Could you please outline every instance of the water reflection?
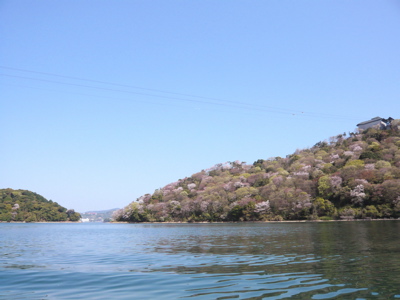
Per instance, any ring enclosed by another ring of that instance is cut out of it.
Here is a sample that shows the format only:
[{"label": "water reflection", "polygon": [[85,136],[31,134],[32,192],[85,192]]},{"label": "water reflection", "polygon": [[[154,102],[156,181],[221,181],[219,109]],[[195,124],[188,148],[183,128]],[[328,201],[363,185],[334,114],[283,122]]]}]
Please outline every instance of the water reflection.
[{"label": "water reflection", "polygon": [[4,280],[0,282],[0,299],[41,299],[50,297],[56,299],[75,299],[76,293],[87,299],[184,299],[189,298],[202,299],[393,299],[400,296],[400,221],[379,222],[288,223],[222,224],[13,224],[0,224],[0,275]]},{"label": "water reflection", "polygon": [[[302,294],[307,299],[349,298],[348,294],[355,293],[364,299],[384,297],[393,297],[399,293],[400,279],[400,263],[399,222],[335,222],[331,223],[265,224],[238,225],[222,226],[222,230],[198,228],[197,234],[159,239],[153,249],[154,252],[176,255],[194,255],[192,262],[179,265],[179,258],[174,266],[166,266],[152,269],[156,271],[175,272],[181,274],[228,274],[229,278],[242,277],[246,274],[257,274],[257,284],[264,284],[263,280],[267,278],[267,274],[279,275],[283,273],[298,274],[305,272],[315,279],[310,283],[305,285],[300,276],[296,279],[298,284],[286,286],[286,290],[278,296],[274,289],[274,299],[282,299],[288,296],[289,290],[296,289],[296,295]],[[314,295],[304,294],[311,283]],[[235,292],[239,294],[244,293],[235,283]],[[257,297],[266,298],[259,290]],[[292,279],[286,278],[282,281],[290,283]],[[316,295],[314,290],[320,290]],[[268,289],[265,285],[263,291]]]}]

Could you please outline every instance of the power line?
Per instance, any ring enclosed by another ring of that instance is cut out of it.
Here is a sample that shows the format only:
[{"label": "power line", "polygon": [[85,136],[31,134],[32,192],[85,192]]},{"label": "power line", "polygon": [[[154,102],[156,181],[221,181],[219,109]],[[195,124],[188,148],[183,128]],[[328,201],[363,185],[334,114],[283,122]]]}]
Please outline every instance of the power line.
[{"label": "power line", "polygon": [[[243,103],[238,103],[235,105],[232,104],[230,105],[223,103],[219,103],[203,101],[199,100],[179,98],[167,96],[158,95],[142,93],[138,92],[128,91],[114,89],[102,87],[97,87],[74,83],[68,83],[51,80],[45,79],[41,79],[29,77],[13,75],[4,74],[0,74],[0,76],[4,76],[16,78],[26,79],[45,82],[60,84],[72,86],[82,87],[108,91],[120,92],[125,93],[138,95],[145,96],[154,97],[173,100],[192,102],[196,103],[205,104],[210,104],[228,107],[244,108],[249,109],[254,109],[250,105]],[[293,114],[290,112],[284,112],[275,111],[276,113]],[[243,104],[245,106],[239,106]],[[267,111],[269,110],[261,109]]]},{"label": "power line", "polygon": [[[97,89],[111,91],[119,92],[128,93],[139,95],[149,96],[161,98],[193,102],[210,104],[219,105],[224,105],[223,103],[209,102],[197,100],[180,98],[165,96],[144,93],[114,89],[102,87],[89,86],[87,85],[73,83],[69,83],[51,80],[45,79],[34,78],[30,77],[13,75],[5,74],[0,74],[2,76],[18,78],[38,81],[75,86]],[[279,113],[284,113],[285,110],[287,114],[300,113],[304,113],[299,111],[266,106],[262,105],[258,105],[218,99],[199,96],[196,96],[171,92],[162,92],[165,93],[180,95],[185,95],[189,97],[193,97],[211,100],[228,103],[236,106],[241,105],[247,107],[252,107],[256,106],[260,108],[264,108],[272,110],[283,111]],[[80,79],[67,76],[57,75],[55,76],[69,78],[71,79],[89,81],[107,84],[110,84],[105,82],[84,79]],[[113,84],[110,85],[126,86],[124,87],[138,88],[133,86]],[[161,92],[163,91],[157,90],[142,88],[143,89]],[[44,74],[51,74],[49,73],[42,73]],[[36,72],[41,73],[43,72]]]},{"label": "power line", "polygon": [[[265,108],[270,110],[285,111],[289,114],[307,114],[309,115],[316,114],[319,116],[323,115],[329,117],[345,119],[349,117],[320,113],[307,112],[295,110],[274,107],[262,105],[257,105],[213,98],[187,94],[172,92],[129,85],[108,82],[89,79],[75,77],[50,73],[28,70],[9,67],[4,66],[0,66],[0,68],[20,71],[58,77],[76,80],[86,81],[91,82],[124,87],[140,89],[162,93],[172,94],[184,96],[204,99],[228,103],[236,105],[243,105],[247,107],[255,106]],[[142,93],[117,90],[83,85],[79,85],[75,84],[77,86],[100,89],[114,91],[129,93],[134,93],[140,95],[150,96],[185,101],[197,102],[218,105],[223,105],[219,103],[190,100],[189,99],[173,98],[164,96],[152,95]],[[60,84],[75,85],[73,84],[52,81],[47,81]],[[21,78],[33,80],[40,80],[35,78],[30,78],[21,76]],[[6,76],[14,76],[12,75],[8,75],[0,74]]]},{"label": "power line", "polygon": [[40,74],[42,75],[58,77],[63,78],[75,80],[91,82],[116,86],[131,88],[146,90],[156,92],[165,93],[184,96],[194,97],[199,98],[217,100],[221,100],[219,99],[206,97],[188,94],[174,92],[156,89],[142,87],[131,85],[122,84],[96,80],[76,77],[57,74],[44,72],[35,71],[22,69],[3,66],[0,66],[0,68],[31,73]]},{"label": "power line", "polygon": [[[124,101],[129,102],[142,103],[156,105],[161,105],[171,107],[171,106],[178,107],[183,107],[183,106],[176,103],[156,102],[151,102],[143,100],[139,100],[135,99],[135,101],[131,101],[131,99],[118,98],[114,97],[87,94],[76,92],[66,91],[68,92],[62,91],[65,93],[76,95],[81,95],[81,96],[97,98],[106,99],[117,101]],[[248,111],[241,110],[240,112],[241,116],[242,114],[258,116],[265,116],[264,112],[268,112],[270,111],[265,111],[257,109],[257,110],[249,108],[244,108]],[[57,92],[59,91],[46,88],[28,86],[24,85],[20,85],[6,84],[0,82],[0,85],[13,86],[13,87],[24,88],[43,90],[53,92]],[[190,108],[195,110],[199,109],[201,111],[218,111],[214,109],[208,108],[185,107],[186,108]],[[294,115],[290,113],[275,112],[270,113],[277,114],[287,114]],[[224,110],[225,113],[232,113],[235,111],[230,111]],[[281,118],[276,116],[274,117]]]},{"label": "power line", "polygon": [[[75,77],[50,73],[28,70],[9,67],[4,66],[0,66],[0,68],[5,69],[31,73],[62,78],[89,82],[122,87],[146,90],[155,92],[201,99],[205,99],[203,100],[197,100],[184,98],[180,98],[162,95],[151,94],[103,87],[93,86],[75,83],[62,82],[53,80],[6,74],[0,74],[0,75],[9,77],[32,80],[65,85],[81,87],[109,91],[126,93],[140,95],[144,96],[161,98],[173,100],[184,101],[206,104],[235,107],[237,108],[254,109],[282,114],[299,115],[311,117],[325,117],[341,119],[354,119],[350,117],[321,113],[317,113],[302,111],[281,108],[255,104],[251,104],[208,97],[166,91],[122,84]],[[212,102],[204,100],[211,100]]]},{"label": "power line", "polygon": [[[172,97],[164,96],[154,95],[154,97],[171,99],[172,100],[180,100],[193,102],[197,102],[201,104],[207,103],[226,107],[246,109],[255,112],[268,112],[276,114],[295,115],[295,114],[287,112],[274,111],[263,109],[248,107],[244,107],[224,104],[222,103],[216,103],[200,101],[196,100],[176,98]],[[131,99],[125,99],[113,97],[95,95],[73,92],[67,92],[67,93],[89,97],[103,98],[106,99],[122,101],[131,101]],[[53,92],[57,92],[57,91],[49,89],[44,88],[27,86],[22,86],[20,85],[16,87],[19,87],[44,90]],[[158,102],[151,102],[150,104],[162,105],[171,106],[180,106],[174,103]],[[153,98],[153,95],[140,93],[134,93],[136,94],[148,96]],[[139,102],[149,104],[148,101],[139,100],[135,100],[135,102]],[[200,108],[203,110],[210,110],[208,109]],[[241,113],[245,113],[242,110]],[[3,75],[5,74],[0,74],[0,76]],[[2,85],[7,85],[6,83]],[[36,79],[39,80],[41,79]],[[313,117],[315,116],[310,116]]]}]

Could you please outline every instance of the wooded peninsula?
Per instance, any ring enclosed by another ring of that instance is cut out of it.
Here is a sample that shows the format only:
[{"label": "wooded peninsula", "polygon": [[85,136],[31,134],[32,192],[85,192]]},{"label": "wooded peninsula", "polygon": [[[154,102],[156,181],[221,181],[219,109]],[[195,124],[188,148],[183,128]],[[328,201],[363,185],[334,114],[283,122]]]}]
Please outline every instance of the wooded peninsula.
[{"label": "wooded peninsula", "polygon": [[76,212],[72,209],[68,210],[57,203],[47,199],[40,195],[27,190],[14,190],[9,188],[7,189],[0,189],[0,221],[7,222],[42,222],[79,221],[81,217],[79,213]]},{"label": "wooded peninsula", "polygon": [[[295,220],[334,220],[396,218],[400,218],[400,120],[390,119],[391,125],[383,129],[379,125],[348,134],[344,133],[317,143],[313,147],[296,151],[284,158],[276,157],[264,160],[260,159],[250,165],[239,161],[223,163],[167,185],[151,194],[144,195],[122,209],[115,212],[114,217],[115,221],[134,222],[209,222],[232,221],[272,221]],[[359,127],[366,126],[364,121]],[[375,123],[377,117],[370,121]]]}]

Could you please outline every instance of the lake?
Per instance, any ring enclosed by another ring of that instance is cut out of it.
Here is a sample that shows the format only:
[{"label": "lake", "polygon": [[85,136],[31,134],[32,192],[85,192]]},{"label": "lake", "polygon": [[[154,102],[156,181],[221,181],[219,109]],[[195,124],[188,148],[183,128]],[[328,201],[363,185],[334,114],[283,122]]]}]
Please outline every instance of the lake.
[{"label": "lake", "polygon": [[218,224],[162,224],[52,223],[0,224],[0,299],[228,299],[400,299],[400,220],[382,221],[303,223],[240,223]]}]

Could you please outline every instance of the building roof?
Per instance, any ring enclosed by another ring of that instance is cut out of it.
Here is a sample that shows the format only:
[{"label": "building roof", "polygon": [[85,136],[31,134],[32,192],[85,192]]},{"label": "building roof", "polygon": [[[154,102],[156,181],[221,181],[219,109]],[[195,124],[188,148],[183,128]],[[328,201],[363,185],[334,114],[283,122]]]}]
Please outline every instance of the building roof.
[{"label": "building roof", "polygon": [[370,120],[362,122],[356,125],[356,126],[368,124],[374,122],[383,120],[384,119],[380,117],[376,117],[374,118],[373,118]]}]

